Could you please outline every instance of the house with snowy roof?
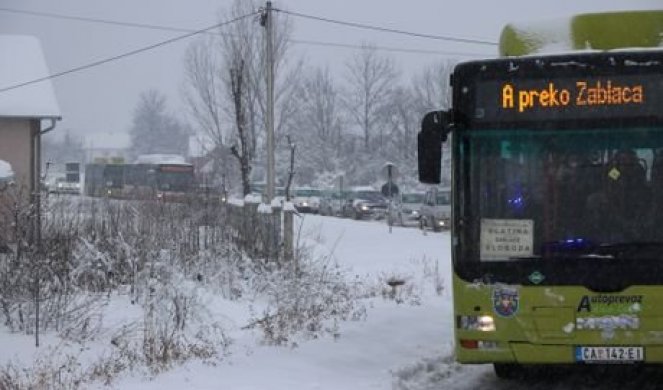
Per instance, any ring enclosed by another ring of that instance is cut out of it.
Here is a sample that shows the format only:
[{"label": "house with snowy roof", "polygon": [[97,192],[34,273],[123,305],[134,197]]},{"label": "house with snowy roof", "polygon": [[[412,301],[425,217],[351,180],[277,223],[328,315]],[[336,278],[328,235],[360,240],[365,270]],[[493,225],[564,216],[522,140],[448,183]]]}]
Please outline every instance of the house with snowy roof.
[{"label": "house with snowy roof", "polygon": [[35,37],[15,35],[0,35],[0,159],[8,163],[11,167],[16,184],[32,191],[39,187],[41,144],[41,135],[55,128],[56,121],[61,119],[60,111],[49,76],[49,72],[39,40]]}]

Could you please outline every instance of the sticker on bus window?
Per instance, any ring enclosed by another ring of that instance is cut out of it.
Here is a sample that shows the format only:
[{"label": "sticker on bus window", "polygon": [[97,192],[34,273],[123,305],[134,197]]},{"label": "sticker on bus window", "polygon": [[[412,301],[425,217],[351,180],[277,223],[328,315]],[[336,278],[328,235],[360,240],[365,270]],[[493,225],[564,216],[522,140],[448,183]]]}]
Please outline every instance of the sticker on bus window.
[{"label": "sticker on bus window", "polygon": [[531,257],[533,254],[533,235],[534,221],[522,219],[481,219],[480,246],[480,257],[481,261],[494,261],[513,260],[524,257]]}]

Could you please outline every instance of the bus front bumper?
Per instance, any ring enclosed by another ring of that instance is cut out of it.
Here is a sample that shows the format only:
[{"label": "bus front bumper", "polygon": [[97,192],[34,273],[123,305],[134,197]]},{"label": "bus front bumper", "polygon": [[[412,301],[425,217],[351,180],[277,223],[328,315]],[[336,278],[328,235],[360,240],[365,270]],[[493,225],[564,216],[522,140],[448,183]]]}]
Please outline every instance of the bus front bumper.
[{"label": "bus front bumper", "polygon": [[[581,345],[553,344],[533,344],[525,342],[504,342],[480,341],[476,345],[465,340],[461,340],[456,347],[456,359],[459,363],[468,364],[503,363],[534,364],[651,364],[663,364],[663,345],[632,346],[642,349],[643,355],[641,360],[607,361],[600,361],[588,362],[578,358],[578,349]],[[459,345],[462,343],[467,345]],[[609,346],[612,348],[617,346]]]}]

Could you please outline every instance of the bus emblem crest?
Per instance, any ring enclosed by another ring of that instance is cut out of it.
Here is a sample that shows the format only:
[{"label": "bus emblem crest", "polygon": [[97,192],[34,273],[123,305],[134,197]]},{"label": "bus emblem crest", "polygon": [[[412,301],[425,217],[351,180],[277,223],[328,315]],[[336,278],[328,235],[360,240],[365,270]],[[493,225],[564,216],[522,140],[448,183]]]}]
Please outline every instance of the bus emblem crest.
[{"label": "bus emblem crest", "polygon": [[494,311],[499,315],[503,317],[510,317],[516,314],[518,310],[519,306],[519,294],[517,289],[511,288],[496,288],[493,292],[493,296],[492,298]]}]

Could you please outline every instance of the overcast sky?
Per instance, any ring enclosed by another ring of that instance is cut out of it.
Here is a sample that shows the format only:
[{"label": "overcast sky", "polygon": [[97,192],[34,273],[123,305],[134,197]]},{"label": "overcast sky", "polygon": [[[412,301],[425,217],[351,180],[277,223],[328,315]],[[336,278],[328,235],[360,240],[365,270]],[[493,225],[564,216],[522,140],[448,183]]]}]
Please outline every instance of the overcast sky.
[{"label": "overcast sky", "polygon": [[[508,22],[537,20],[566,16],[576,13],[606,10],[641,9],[661,9],[663,4],[661,0],[540,1],[530,0],[478,1],[460,0],[281,0],[273,2],[275,6],[302,13],[340,20],[357,22],[429,34],[497,41],[502,27]],[[183,77],[183,52],[191,41],[187,40],[128,58],[53,80],[63,117],[58,127],[60,135],[66,130],[78,135],[85,135],[88,144],[123,143],[131,123],[132,111],[141,92],[153,88],[165,92],[172,111],[184,111],[179,95]],[[55,73],[181,35],[177,33],[17,14],[0,9],[0,34],[29,34],[40,38],[50,70]],[[0,0],[0,7],[85,17],[195,29],[207,27],[219,21],[219,11],[229,6],[233,0],[57,0]],[[444,58],[477,58],[467,55],[474,53],[488,57],[496,56],[496,46],[463,44],[360,30],[294,17],[294,39],[359,45],[366,42],[390,48],[469,54],[464,56],[445,54],[389,52],[403,70],[403,77],[408,77],[422,67]],[[353,50],[296,43],[293,53],[315,64],[328,64],[339,71]]]}]

